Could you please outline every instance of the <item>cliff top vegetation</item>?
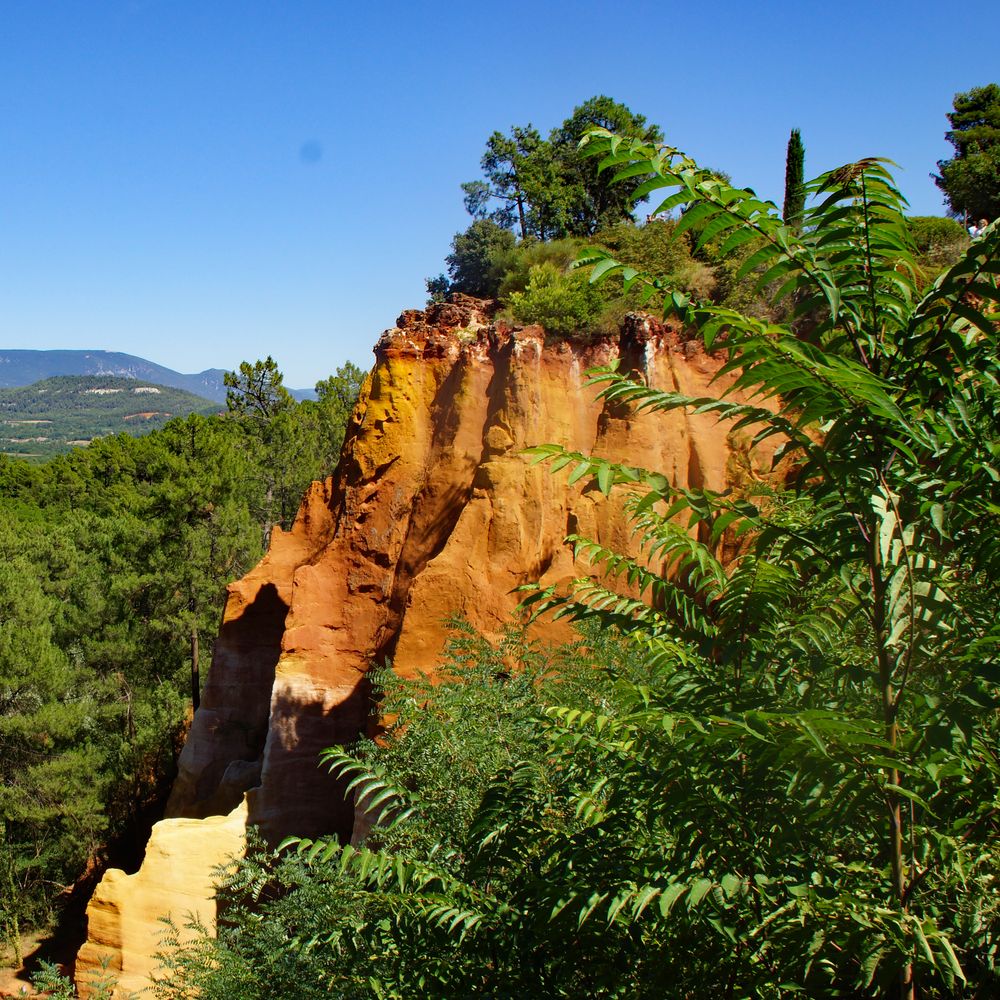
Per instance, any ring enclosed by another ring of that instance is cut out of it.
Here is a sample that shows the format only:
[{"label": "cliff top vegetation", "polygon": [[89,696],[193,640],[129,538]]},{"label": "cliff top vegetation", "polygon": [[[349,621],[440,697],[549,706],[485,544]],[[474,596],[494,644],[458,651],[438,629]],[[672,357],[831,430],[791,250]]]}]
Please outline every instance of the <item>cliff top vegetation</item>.
[{"label": "cliff top vegetation", "polygon": [[[699,222],[684,219],[675,206],[637,217],[636,210],[650,197],[639,176],[615,185],[578,146],[589,128],[606,128],[620,135],[652,143],[662,141],[662,129],[622,104],[604,95],[585,100],[546,140],[529,124],[490,134],[481,163],[484,179],[464,184],[465,204],[474,221],[453,239],[445,273],[426,282],[433,301],[455,291],[499,301],[504,315],[513,322],[541,324],[553,336],[583,337],[616,329],[626,311],[643,308],[655,312],[663,306],[662,288],[679,289],[695,297],[771,319],[788,318],[783,305],[775,303],[775,287],[759,286],[760,266],[744,266],[760,248],[754,240],[728,248]],[[914,217],[907,220],[918,251],[915,260],[921,286],[927,285],[968,246],[968,236],[961,224],[944,217]],[[586,248],[605,249],[629,267],[661,276],[663,281],[642,300],[638,289],[625,292],[619,279],[594,287],[584,273],[573,271],[573,263]],[[803,148],[799,130],[792,130],[798,144],[790,143],[792,173],[787,176],[786,204],[798,218],[806,202],[801,180]],[[993,190],[1000,190],[999,174],[991,181]]]}]

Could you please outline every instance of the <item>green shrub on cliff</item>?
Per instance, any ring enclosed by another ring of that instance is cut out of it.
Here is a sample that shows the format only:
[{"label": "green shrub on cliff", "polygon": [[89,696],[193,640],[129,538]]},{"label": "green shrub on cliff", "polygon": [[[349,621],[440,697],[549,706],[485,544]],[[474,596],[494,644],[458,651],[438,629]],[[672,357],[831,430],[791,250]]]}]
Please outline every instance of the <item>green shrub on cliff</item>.
[{"label": "green shrub on cliff", "polygon": [[501,282],[510,265],[516,242],[514,234],[489,219],[475,220],[464,233],[456,234],[452,242],[452,252],[446,257],[449,279],[441,279],[444,283],[443,292],[457,292],[483,298],[495,298],[498,294]]},{"label": "green shrub on cliff", "polygon": [[596,288],[572,270],[572,263],[586,245],[601,245],[633,267],[662,274],[675,286],[698,295],[712,295],[717,285],[716,267],[693,257],[689,242],[672,238],[676,220],[658,219],[641,226],[624,222],[596,233],[590,242],[572,237],[549,241],[527,240],[515,245],[512,234],[488,220],[474,222],[467,233],[456,235],[448,260],[451,279],[443,278],[434,287],[439,299],[454,291],[499,300],[505,318],[514,323],[539,324],[557,338],[616,332],[626,311],[650,308],[657,303],[642,300],[637,292],[626,293],[619,278]]},{"label": "green shrub on cliff", "polygon": [[968,247],[970,239],[968,234],[958,221],[944,217],[932,216],[912,216],[907,221],[918,255],[918,262],[921,268],[920,278],[926,285],[948,267],[954,265]]},{"label": "green shrub on cliff", "polygon": [[556,265],[546,262],[531,267],[525,289],[511,294],[507,301],[509,311],[513,319],[520,324],[540,324],[547,332],[557,336],[589,333],[606,305],[602,295],[578,275],[559,270]]}]

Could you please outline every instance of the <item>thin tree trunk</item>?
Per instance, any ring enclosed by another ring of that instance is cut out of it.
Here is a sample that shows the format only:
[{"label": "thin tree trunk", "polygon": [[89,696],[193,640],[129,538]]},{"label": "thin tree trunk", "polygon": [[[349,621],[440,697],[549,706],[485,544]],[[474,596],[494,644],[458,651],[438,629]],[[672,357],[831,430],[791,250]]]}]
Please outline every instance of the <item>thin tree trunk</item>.
[{"label": "thin tree trunk", "polygon": [[[882,713],[885,737],[890,749],[890,755],[894,755],[898,740],[897,707],[893,686],[892,665],[887,651],[886,590],[880,547],[878,525],[873,525],[870,531],[871,546],[870,568],[873,602],[873,627],[875,639]],[[900,796],[893,789],[887,792],[887,803],[889,814],[889,850],[891,870],[892,891],[901,912],[907,913],[905,884],[906,878],[901,822],[902,818]],[[908,959],[899,970],[899,1000],[916,1000],[913,961]],[[886,768],[886,780],[896,787],[900,786],[901,776],[896,768]]]},{"label": "thin tree trunk", "polygon": [[6,918],[0,926],[0,930],[5,931],[10,940],[13,949],[16,969],[20,969],[23,965],[23,954],[18,916],[16,910],[16,887],[13,874],[13,855],[7,846],[7,830],[6,823],[0,820],[0,864],[2,864],[3,884],[3,891],[2,896],[9,899],[10,910]]},{"label": "thin tree trunk", "polygon": [[191,636],[191,687],[193,706],[194,712],[199,709],[200,701],[199,647],[197,625],[192,625]]},{"label": "thin tree trunk", "polygon": [[17,914],[12,914],[9,919],[9,936],[13,949],[15,969],[19,970],[23,967],[24,959],[18,919]]}]

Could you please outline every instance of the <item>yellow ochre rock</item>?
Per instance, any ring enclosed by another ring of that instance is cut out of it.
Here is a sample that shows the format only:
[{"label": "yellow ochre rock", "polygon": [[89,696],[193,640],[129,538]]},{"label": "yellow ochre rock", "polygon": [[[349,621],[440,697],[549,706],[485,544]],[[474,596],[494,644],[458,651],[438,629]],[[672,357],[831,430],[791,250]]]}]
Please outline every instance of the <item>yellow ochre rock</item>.
[{"label": "yellow ochre rock", "polygon": [[187,925],[195,922],[213,929],[216,915],[214,892],[215,869],[229,861],[242,856],[245,845],[246,807],[242,802],[228,815],[201,820],[169,819],[154,824],[140,871],[130,876],[117,869],[107,870],[87,908],[88,938],[77,956],[76,975],[79,996],[88,997],[94,977],[108,975],[117,979],[117,993],[138,992],[150,986],[150,976],[157,969],[155,955],[167,927],[161,918],[169,918],[179,928],[182,941],[193,936]]},{"label": "yellow ochre rock", "polygon": [[[332,832],[350,838],[356,816],[316,761],[322,748],[351,741],[365,726],[369,708],[364,676],[371,665],[389,658],[401,674],[433,670],[446,638],[445,619],[458,613],[487,636],[499,634],[518,603],[517,587],[528,582],[565,583],[587,573],[564,538],[574,532],[625,552],[633,545],[622,509],[623,495],[606,500],[586,477],[569,487],[567,471],[555,474],[522,454],[528,446],[548,443],[665,473],[676,485],[721,488],[761,471],[748,467],[745,446],[710,414],[640,413],[621,403],[603,404],[587,384],[587,370],[616,363],[651,385],[697,395],[719,395],[729,382],[713,380],[722,366],[677,330],[643,315],[630,314],[617,335],[584,341],[550,341],[540,328],[510,329],[491,321],[487,304],[460,296],[450,303],[406,312],[376,345],[376,361],[351,420],[336,474],[308,491],[291,532],[275,531],[268,554],[247,577],[229,587],[224,619],[203,697],[181,757],[167,815],[197,820],[175,828],[177,842],[204,843],[205,857],[222,858],[234,843],[230,825],[246,793],[250,819],[272,843],[291,833],[311,837]],[[177,869],[178,896],[145,873],[153,858],[149,853],[138,876],[108,875],[95,896],[87,963],[106,939],[99,901],[114,898],[114,920],[135,930],[120,960],[130,977],[156,941],[158,914],[210,905],[211,891],[202,870]],[[536,625],[541,637],[563,641],[566,625]]]}]

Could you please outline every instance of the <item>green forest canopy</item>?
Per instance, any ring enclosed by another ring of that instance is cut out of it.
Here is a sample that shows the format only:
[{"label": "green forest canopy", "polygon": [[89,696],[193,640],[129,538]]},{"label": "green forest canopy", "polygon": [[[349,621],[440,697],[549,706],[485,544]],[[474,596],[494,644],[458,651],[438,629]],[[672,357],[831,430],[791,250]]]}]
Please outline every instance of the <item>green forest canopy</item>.
[{"label": "green forest canopy", "polygon": [[0,455],[0,944],[16,941],[19,932],[45,924],[53,915],[56,898],[95,861],[100,864],[114,838],[130,829],[145,804],[154,804],[173,771],[176,738],[190,702],[192,635],[207,656],[219,625],[225,582],[240,577],[260,558],[274,523],[289,527],[307,484],[332,472],[363,374],[350,362],[318,386],[319,400],[294,403],[267,417],[234,409],[227,415],[190,414],[140,438],[118,433],[36,466]]}]

